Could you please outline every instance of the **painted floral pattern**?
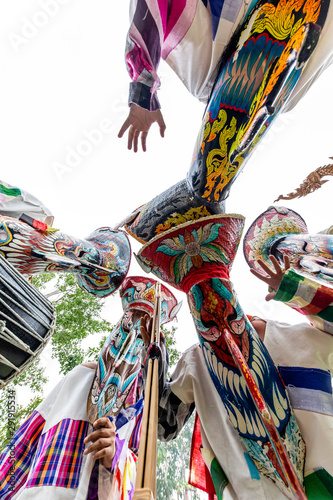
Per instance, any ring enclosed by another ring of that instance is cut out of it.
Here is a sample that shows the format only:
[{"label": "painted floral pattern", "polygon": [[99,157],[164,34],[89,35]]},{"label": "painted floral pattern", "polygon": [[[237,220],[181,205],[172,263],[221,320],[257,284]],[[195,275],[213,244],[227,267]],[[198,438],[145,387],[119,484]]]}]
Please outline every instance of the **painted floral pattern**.
[{"label": "painted floral pattern", "polygon": [[229,264],[229,258],[221,245],[213,242],[218,239],[219,228],[224,224],[210,223],[191,231],[186,229],[183,234],[179,234],[174,237],[165,239],[162,244],[156,250],[156,252],[161,252],[172,257],[170,263],[170,270],[172,278],[175,283],[180,283],[192,268],[201,269],[205,262],[208,263],[214,262],[218,263]]}]

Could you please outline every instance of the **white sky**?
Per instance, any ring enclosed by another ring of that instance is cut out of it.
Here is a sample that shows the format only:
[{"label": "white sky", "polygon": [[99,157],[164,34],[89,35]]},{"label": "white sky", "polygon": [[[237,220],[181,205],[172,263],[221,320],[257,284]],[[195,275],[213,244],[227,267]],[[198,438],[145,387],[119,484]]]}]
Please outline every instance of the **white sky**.
[{"label": "white sky", "polygon": [[[123,59],[126,32],[128,28],[128,1],[116,2],[110,0],[3,0],[0,4],[0,58],[2,70],[0,85],[0,152],[1,178],[32,193],[50,207],[55,216],[55,227],[77,237],[87,236],[97,227],[114,225],[134,209],[185,177],[189,167],[196,136],[199,130],[204,107],[191,96],[164,62],[158,72],[163,83],[159,95],[167,128],[165,138],[161,139],[155,126],[148,136],[148,152],[135,154],[127,150],[127,139],[117,139],[117,133],[127,114],[127,96],[129,80]],[[280,195],[293,191],[312,170],[329,162],[329,155],[333,156],[332,133],[333,99],[331,95],[333,68],[331,66],[293,111],[279,118],[234,185],[227,203],[227,212],[246,215],[246,227]],[[251,275],[243,257],[241,245],[231,276],[244,311],[288,322],[298,322],[302,318],[282,305],[264,302],[267,287]],[[310,233],[332,226],[331,207],[333,179],[318,191],[303,200],[293,200],[284,204],[300,213],[307,223]],[[77,165],[60,175],[56,173],[55,163],[66,165],[66,155],[78,148],[92,130],[102,127],[104,131],[99,144],[91,146],[86,155],[76,158]],[[179,350],[184,350],[196,341],[196,335],[184,295],[178,293],[185,303],[179,316],[177,338]],[[120,302],[118,296],[105,300],[110,321],[117,321],[121,314]],[[132,259],[130,274],[142,274]],[[134,252],[141,247],[131,238]]]}]

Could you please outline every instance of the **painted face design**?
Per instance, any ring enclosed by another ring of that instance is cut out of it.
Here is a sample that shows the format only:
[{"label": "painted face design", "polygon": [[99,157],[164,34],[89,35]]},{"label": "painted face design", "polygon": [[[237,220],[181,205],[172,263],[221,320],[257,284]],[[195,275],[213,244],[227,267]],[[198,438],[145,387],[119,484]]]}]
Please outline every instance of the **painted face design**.
[{"label": "painted face design", "polygon": [[38,230],[26,223],[16,219],[0,215],[0,253],[22,274],[31,275],[49,272],[70,272],[75,274],[79,286],[86,291],[100,297],[108,296],[117,290],[126,276],[129,266],[131,249],[126,233],[106,227],[97,229],[85,239],[79,239],[57,231],[45,232]]},{"label": "painted face design", "polygon": [[318,235],[301,234],[288,236],[280,240],[273,246],[272,251],[273,255],[283,264],[283,255],[287,255],[290,259],[291,265],[294,269],[309,273],[324,281],[333,281],[333,235]]}]

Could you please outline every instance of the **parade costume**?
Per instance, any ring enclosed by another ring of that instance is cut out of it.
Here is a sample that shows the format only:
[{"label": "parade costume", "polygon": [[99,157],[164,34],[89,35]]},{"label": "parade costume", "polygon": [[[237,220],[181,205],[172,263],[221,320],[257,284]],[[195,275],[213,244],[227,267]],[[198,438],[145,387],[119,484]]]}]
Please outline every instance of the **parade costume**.
[{"label": "parade costume", "polygon": [[[329,34],[329,25],[325,24],[329,9],[329,2],[263,0],[252,4],[227,44],[217,68],[216,77],[193,154],[192,163],[187,177],[132,213],[125,222],[126,231],[145,245],[137,256],[143,268],[185,292],[198,334],[208,373],[233,426],[260,474],[269,479],[289,498],[306,498],[303,489],[304,444],[285,388],[270,356],[241,309],[229,278],[229,271],[239,243],[242,226],[241,217],[220,214],[225,212],[224,204],[233,183],[278,114],[297,101],[297,89],[314,77],[315,69],[306,77],[306,63],[313,63],[323,26]],[[152,16],[146,2],[137,1],[133,10],[134,17],[129,36],[133,43],[126,58],[132,78],[138,85],[131,85],[130,101],[152,110],[159,106],[154,99],[158,84],[155,71],[160,55],[171,58],[172,51],[181,50],[180,41],[191,37],[192,20],[195,27],[195,8],[200,2],[182,4],[170,2],[152,6]],[[198,94],[209,89],[211,74],[195,87]],[[200,53],[189,44],[193,55],[184,71]],[[154,48],[146,65],[143,59],[150,46]],[[164,36],[159,35],[160,45],[153,44],[160,27]],[[210,58],[199,57],[210,69]],[[227,18],[221,9],[217,21]],[[242,13],[233,2],[235,16]],[[209,2],[209,8],[217,7],[217,2]],[[143,83],[147,77],[149,93]]]},{"label": "parade costume", "polygon": [[[215,80],[218,62],[232,35],[256,3],[255,1],[227,0],[220,2],[213,0],[196,0],[192,2],[161,1],[157,4],[151,0],[132,0],[130,14],[131,22],[126,45],[126,65],[131,79],[129,101],[152,111],[160,108],[157,93],[160,83],[158,75],[158,67],[161,59],[165,60],[192,94],[201,101],[206,103]],[[330,12],[327,26],[324,27],[314,58],[309,64],[295,89],[288,105],[288,109],[294,106],[318,77],[331,63],[333,58],[332,47],[332,36],[330,32],[331,14]],[[149,37],[144,35],[149,31]]]},{"label": "parade costume", "polygon": [[[266,211],[259,215],[249,228],[244,238],[243,246],[245,259],[251,268],[258,270],[259,266],[257,262],[259,258],[271,267],[269,255],[273,255],[282,264],[284,255],[288,256],[292,268],[286,271],[274,300],[281,301],[291,306],[302,314],[307,315],[312,324],[319,329],[333,334],[333,330],[330,321],[333,308],[333,235],[323,233],[309,234],[306,223],[298,213],[285,207],[271,206]],[[294,299],[298,292],[302,299]]]},{"label": "parade costume", "polygon": [[75,274],[79,286],[84,290],[100,297],[108,296],[117,290],[126,276],[130,264],[131,248],[126,233],[106,227],[97,229],[85,239],[78,239],[56,230],[52,230],[46,225],[23,214],[20,220],[0,215],[0,250],[3,256],[23,274],[28,276],[48,272],[71,272]]},{"label": "parade costume", "polygon": [[[127,439],[121,459],[117,463],[115,470],[111,496],[112,500],[131,500],[133,496],[136,473],[136,462],[141,430],[143,403],[143,387],[141,369],[145,355],[145,348],[142,339],[138,337],[140,333],[140,322],[135,314],[139,311],[151,317],[153,313],[155,298],[155,287],[156,281],[146,277],[132,276],[125,280],[120,289],[122,304],[125,314],[105,342],[100,354],[98,364],[87,400],[87,412],[91,422],[103,416],[117,417],[115,423],[122,422],[124,413],[129,422],[120,435],[121,440]],[[161,325],[174,319],[181,305],[166,286],[162,285],[161,290]],[[120,408],[125,408],[119,415]],[[166,349],[162,343],[162,351]]]},{"label": "parade costume", "polygon": [[216,390],[219,401],[218,407],[223,404],[231,423],[260,473],[275,482],[288,498],[301,497],[302,491],[304,455],[304,445],[288,397],[277,370],[262,342],[241,309],[229,278],[229,272],[238,247],[244,222],[242,215],[209,216],[194,222],[181,225],[153,239],[139,251],[138,259],[145,269],[151,271],[166,282],[187,293],[188,302],[197,331],[208,373]]},{"label": "parade costume", "polygon": [[[154,239],[143,247],[137,256],[143,265],[161,278],[188,293],[189,304],[199,336],[200,345],[189,349],[182,357],[160,401],[160,418],[159,433],[161,440],[175,437],[196,404],[201,424],[203,445],[210,457],[209,464],[215,459],[221,468],[215,478],[216,492],[220,495],[230,482],[223,498],[245,499],[250,498],[290,498],[290,492],[284,490],[274,476],[269,476],[256,447],[266,439],[255,435],[255,431],[265,432],[262,423],[246,398],[248,391],[243,377],[235,368],[222,333],[225,327],[232,332],[246,358],[247,363],[266,402],[270,401],[270,392],[274,392],[276,374],[271,366],[270,355],[278,367],[278,372],[287,387],[288,397],[279,392],[274,394],[269,406],[277,421],[285,411],[293,419],[292,406],[302,435],[307,445],[304,482],[307,496],[314,499],[320,490],[326,499],[333,498],[332,450],[330,446],[333,429],[333,411],[331,378],[333,347],[332,328],[333,311],[330,306],[333,296],[331,287],[325,287],[308,276],[307,281],[295,286],[295,270],[288,271],[282,281],[276,297],[299,310],[296,304],[303,304],[303,313],[307,314],[314,325],[319,318],[322,330],[306,324],[291,326],[268,321],[264,346],[248,326],[224,271],[218,272],[219,266],[229,269],[235,253],[231,239],[237,244],[240,238],[239,216],[216,216],[175,228]],[[294,425],[285,444],[291,457],[301,451],[301,440],[297,445],[298,426]],[[291,234],[296,231],[295,226],[304,222],[298,217],[293,225],[288,217]],[[278,464],[271,455],[271,472]],[[283,427],[280,421],[279,432],[284,435]],[[263,240],[256,230],[259,244]],[[281,227],[276,237],[281,238]],[[253,434],[249,439],[250,427]]]},{"label": "parade costume", "polygon": [[[131,404],[135,402],[135,386],[142,364],[142,351],[144,347],[143,340],[139,338],[141,319],[134,319],[134,311],[141,311],[152,317],[155,298],[155,280],[139,276],[135,276],[126,279],[122,285],[120,291],[124,315],[106,340],[100,353],[98,366],[88,401],[88,413],[91,423],[105,415],[116,416],[126,400],[132,399]],[[162,288],[161,325],[170,321],[176,316],[179,309],[176,298],[163,284]]]},{"label": "parade costume", "polygon": [[[139,445],[143,403],[141,370],[143,341],[138,337],[140,321],[133,323],[132,319],[135,311],[143,311],[148,314],[152,314],[154,299],[154,290],[155,280],[143,277],[134,276],[126,279],[121,288],[120,293],[124,314],[107,339],[101,351],[97,369],[93,370],[82,365],[78,366],[65,377],[21,426],[12,439],[4,453],[0,457],[0,497],[5,500],[12,499],[49,498],[69,500],[104,499],[111,495],[112,500],[132,500],[136,470],[136,455]],[[102,464],[83,454],[85,447],[83,441],[92,430],[92,423],[104,416],[113,417],[117,430],[116,453],[111,470],[106,469]],[[171,292],[163,285],[162,290],[162,323],[170,321],[178,310],[177,301]],[[15,448],[15,491],[10,491],[13,484],[11,470],[13,463],[10,453]]]},{"label": "parade costume", "polygon": [[[226,212],[224,204],[232,185],[263,136],[281,111],[286,108],[307,67],[316,56],[317,45],[320,41],[322,28],[327,32],[326,14],[332,15],[328,0],[295,1],[291,0],[260,0],[247,14],[227,44],[217,74],[194,150],[190,169],[186,178],[168,189],[130,215],[127,220],[126,230],[143,244],[157,235],[180,224],[207,216]],[[145,22],[155,22],[156,26],[163,26],[166,30],[170,28],[165,17],[155,20],[157,15],[154,8],[153,16],[149,15],[146,2],[137,1],[138,12],[131,30],[136,34],[136,44],[133,48],[133,60],[139,67],[131,77],[141,86],[141,73],[144,81],[145,69],[155,66],[149,57],[149,63],[138,62],[145,52],[145,43],[153,43],[154,29],[145,36]],[[174,28],[177,32],[188,17],[190,6],[202,4],[201,0],[193,3],[187,2],[183,9],[172,2],[169,22],[177,18],[172,16],[173,8],[182,14]],[[153,62],[160,52],[156,49],[152,55]],[[148,91],[154,93],[155,89],[153,84]],[[198,57],[192,45],[193,57]],[[172,41],[178,38],[170,35]]]},{"label": "parade costume", "polygon": [[[333,499],[333,468],[332,464],[333,444],[333,426],[331,372],[333,368],[333,337],[305,323],[292,326],[268,320],[264,343],[284,379],[297,421],[306,444],[305,472],[304,479],[307,498],[315,500],[324,491],[323,499]],[[216,491],[221,494],[224,488],[223,500],[233,499],[242,500],[254,499],[281,500],[286,498],[274,485],[259,473],[231,425],[224,407],[219,404],[218,398],[205,364],[201,348],[197,345],[190,348],[184,353],[166,386],[160,402],[159,413],[162,417],[159,423],[159,439],[166,441],[176,437],[194,408],[194,402],[201,426],[202,447],[216,457],[224,472],[220,476],[220,483],[215,485]],[[322,383],[318,386],[322,378],[326,381],[325,391]]]}]

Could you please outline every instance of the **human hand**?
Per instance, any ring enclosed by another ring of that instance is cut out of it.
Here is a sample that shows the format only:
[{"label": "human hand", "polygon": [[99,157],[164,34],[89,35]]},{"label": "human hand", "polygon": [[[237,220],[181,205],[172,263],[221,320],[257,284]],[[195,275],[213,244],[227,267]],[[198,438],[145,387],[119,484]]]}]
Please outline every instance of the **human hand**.
[{"label": "human hand", "polygon": [[85,456],[93,452],[92,459],[102,459],[103,465],[107,468],[111,468],[113,458],[115,454],[116,428],[114,423],[107,417],[103,417],[94,422],[93,426],[96,430],[89,434],[84,440],[85,444],[92,442],[92,443],[84,452]]},{"label": "human hand", "polygon": [[290,261],[288,256],[286,255],[283,256],[284,262],[284,268],[282,268],[276,258],[272,254],[269,257],[275,269],[275,272],[271,270],[269,266],[260,259],[258,259],[258,263],[268,276],[265,276],[258,271],[250,268],[251,273],[258,278],[268,284],[269,287],[276,291],[268,294],[265,298],[268,301],[274,298],[284,275],[286,270],[290,268]]},{"label": "human hand", "polygon": [[[147,314],[145,314],[141,320],[140,328],[140,332],[141,336],[146,348],[148,348],[151,343],[151,337],[153,318],[151,317]],[[160,339],[163,340],[164,336],[162,332],[160,332]]]},{"label": "human hand", "polygon": [[159,126],[161,138],[164,134],[166,127],[162,114],[160,110],[154,111],[149,111],[133,103],[130,106],[129,115],[123,124],[118,134],[119,139],[124,135],[125,131],[129,128],[128,137],[128,149],[131,150],[133,146],[134,153],[138,151],[138,141],[141,134],[141,140],[142,150],[146,152],[146,141],[149,129],[155,121]]},{"label": "human hand", "polygon": [[146,314],[141,318],[140,329],[140,334],[146,348],[150,345],[151,341],[151,335],[153,318]]}]

